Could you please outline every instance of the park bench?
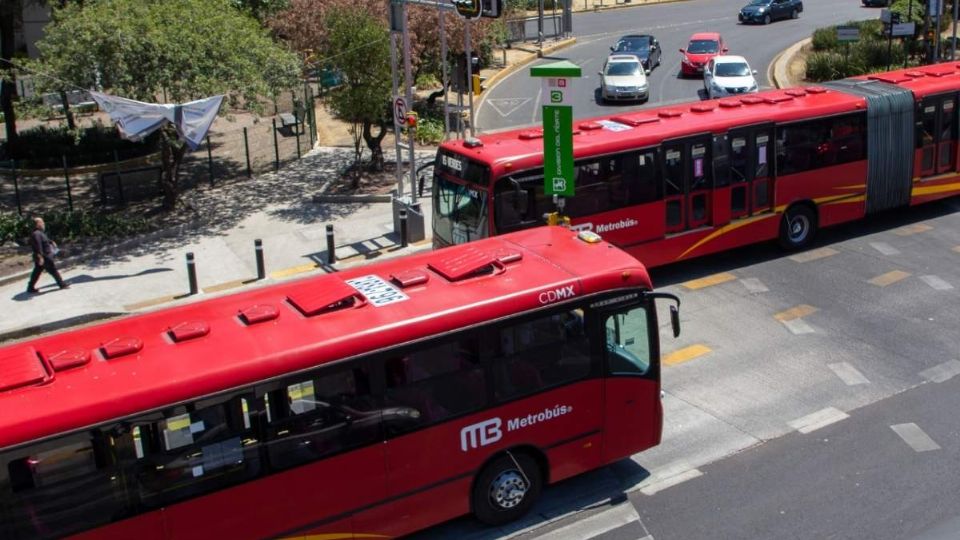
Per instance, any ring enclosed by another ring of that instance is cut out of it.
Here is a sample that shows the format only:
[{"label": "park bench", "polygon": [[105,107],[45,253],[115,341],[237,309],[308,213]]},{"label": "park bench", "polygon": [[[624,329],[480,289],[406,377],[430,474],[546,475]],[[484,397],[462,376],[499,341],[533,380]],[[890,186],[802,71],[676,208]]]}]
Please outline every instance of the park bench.
[{"label": "park bench", "polygon": [[281,122],[280,130],[284,130],[292,135],[295,129],[297,134],[299,135],[301,122],[294,113],[280,113],[278,116]]}]

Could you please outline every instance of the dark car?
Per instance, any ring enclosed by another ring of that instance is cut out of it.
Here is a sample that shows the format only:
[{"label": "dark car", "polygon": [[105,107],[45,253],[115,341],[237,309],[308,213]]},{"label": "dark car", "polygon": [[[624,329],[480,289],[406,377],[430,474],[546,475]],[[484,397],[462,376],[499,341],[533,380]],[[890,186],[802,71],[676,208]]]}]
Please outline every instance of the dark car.
[{"label": "dark car", "polygon": [[797,18],[803,10],[803,5],[801,0],[752,0],[749,4],[741,8],[738,19],[742,23],[757,23],[768,24],[774,20],[786,18]]},{"label": "dark car", "polygon": [[660,65],[662,52],[660,44],[653,35],[645,34],[639,34],[637,35],[626,35],[621,37],[614,46],[610,47],[612,53],[619,54],[630,54],[636,56],[640,61],[644,68],[645,74],[650,74],[653,68]]},{"label": "dark car", "polygon": [[892,0],[861,0],[863,6],[868,7],[885,7],[890,5]]}]

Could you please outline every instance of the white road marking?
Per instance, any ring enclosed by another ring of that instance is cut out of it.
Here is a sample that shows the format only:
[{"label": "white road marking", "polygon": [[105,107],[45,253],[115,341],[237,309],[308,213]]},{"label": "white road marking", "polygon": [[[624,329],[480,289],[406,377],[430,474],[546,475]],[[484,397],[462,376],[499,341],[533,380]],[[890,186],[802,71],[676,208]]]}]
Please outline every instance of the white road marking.
[{"label": "white road marking", "polygon": [[658,492],[680,484],[686,481],[702,476],[702,472],[697,469],[692,469],[675,475],[655,481],[641,488],[640,492],[646,495],[653,495]]},{"label": "white road marking", "polygon": [[931,287],[936,290],[950,290],[955,287],[941,278],[935,275],[925,275],[923,276],[919,276],[919,278]]},{"label": "white road marking", "polygon": [[739,280],[747,289],[751,293],[758,293],[767,292],[770,290],[757,278],[747,278]]},{"label": "white road marking", "polygon": [[936,450],[942,448],[920,428],[914,423],[907,423],[889,426],[896,433],[916,452],[922,452]]},{"label": "white road marking", "polygon": [[852,386],[852,385],[869,384],[869,380],[850,364],[845,362],[828,364],[828,367],[846,384]]},{"label": "white road marking", "polygon": [[960,374],[960,361],[956,360],[951,360],[936,366],[932,367],[922,371],[918,374],[923,378],[931,382],[939,383],[944,382],[959,374]]},{"label": "white road marking", "polygon": [[535,537],[539,540],[552,540],[585,539],[592,538],[640,519],[638,514],[632,504],[628,501],[587,518]]},{"label": "white road marking", "polygon": [[814,333],[816,330],[801,318],[796,318],[791,320],[781,321],[788,329],[792,333],[796,335]]},{"label": "white road marking", "polygon": [[533,99],[528,97],[526,98],[492,98],[486,100],[500,116],[505,118]]},{"label": "white road marking", "polygon": [[897,255],[901,252],[895,248],[886,243],[880,242],[871,242],[870,245],[872,247],[881,253],[881,254],[890,256],[893,255]]},{"label": "white road marking", "polygon": [[833,407],[829,407],[816,412],[793,421],[787,424],[801,433],[806,434],[840,421],[849,417],[849,415],[842,411]]}]

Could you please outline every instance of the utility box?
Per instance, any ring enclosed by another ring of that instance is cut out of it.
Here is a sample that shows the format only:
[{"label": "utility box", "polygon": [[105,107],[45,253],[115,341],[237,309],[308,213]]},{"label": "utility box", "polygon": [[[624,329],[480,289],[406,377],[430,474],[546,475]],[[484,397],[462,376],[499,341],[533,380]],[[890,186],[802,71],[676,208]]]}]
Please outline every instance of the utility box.
[{"label": "utility box", "polygon": [[421,206],[419,202],[413,203],[410,198],[406,196],[396,197],[392,198],[394,231],[399,237],[401,233],[400,216],[400,210],[406,210],[407,220],[407,242],[412,243],[424,240],[426,237],[424,214]]}]

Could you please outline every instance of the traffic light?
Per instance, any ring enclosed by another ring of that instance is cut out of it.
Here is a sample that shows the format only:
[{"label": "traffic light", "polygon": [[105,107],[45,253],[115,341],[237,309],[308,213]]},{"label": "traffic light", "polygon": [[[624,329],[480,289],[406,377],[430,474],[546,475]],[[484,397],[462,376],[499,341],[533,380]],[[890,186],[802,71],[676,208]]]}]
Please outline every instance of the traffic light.
[{"label": "traffic light", "polygon": [[455,7],[458,14],[465,19],[470,20],[479,18],[481,16],[482,12],[481,0],[451,0]]}]

